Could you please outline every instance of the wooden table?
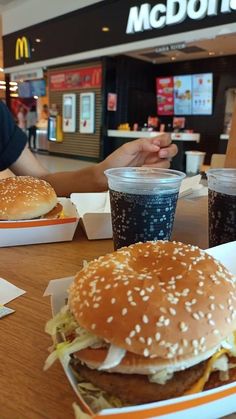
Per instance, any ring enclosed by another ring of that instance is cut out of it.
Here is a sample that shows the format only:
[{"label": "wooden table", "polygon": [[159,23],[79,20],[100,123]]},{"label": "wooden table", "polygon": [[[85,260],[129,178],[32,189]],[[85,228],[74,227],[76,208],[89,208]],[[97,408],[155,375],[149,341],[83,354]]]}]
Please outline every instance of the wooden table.
[{"label": "wooden table", "polygon": [[[72,402],[76,401],[76,397],[59,363],[55,363],[47,372],[43,372],[43,365],[48,353],[47,349],[51,344],[51,339],[44,333],[44,325],[51,315],[50,310],[50,302],[48,298],[43,297],[44,290],[51,279],[74,275],[81,268],[83,260],[89,260],[113,250],[112,240],[88,241],[79,227],[72,242],[22,246],[0,249],[0,276],[26,290],[26,294],[8,305],[17,312],[0,320],[0,419],[68,419],[73,418]],[[179,201],[174,230],[173,239],[199,245],[203,248],[207,248],[207,219],[206,214],[207,204],[206,197],[193,200],[183,199]]]}]

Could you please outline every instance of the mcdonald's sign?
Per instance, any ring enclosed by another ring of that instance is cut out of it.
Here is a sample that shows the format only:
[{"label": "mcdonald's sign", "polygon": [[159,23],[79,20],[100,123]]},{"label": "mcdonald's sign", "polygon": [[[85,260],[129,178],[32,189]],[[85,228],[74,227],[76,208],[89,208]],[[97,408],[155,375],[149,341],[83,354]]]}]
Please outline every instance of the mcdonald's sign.
[{"label": "mcdonald's sign", "polygon": [[18,60],[22,59],[23,58],[30,58],[30,44],[28,40],[25,36],[22,37],[17,39],[16,43],[15,52],[15,59]]}]

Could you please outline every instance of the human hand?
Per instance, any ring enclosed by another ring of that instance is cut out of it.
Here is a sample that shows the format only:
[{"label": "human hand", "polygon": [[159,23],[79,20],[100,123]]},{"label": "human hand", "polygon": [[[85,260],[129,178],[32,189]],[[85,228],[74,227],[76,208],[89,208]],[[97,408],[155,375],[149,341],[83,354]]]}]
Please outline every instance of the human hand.
[{"label": "human hand", "polygon": [[122,146],[116,150],[104,160],[104,164],[106,169],[115,167],[134,166],[141,166],[164,167],[168,168],[170,165],[170,159],[177,154],[177,146],[171,143],[171,139],[169,134],[164,133],[160,135],[149,139],[143,138],[126,143]]},{"label": "human hand", "polygon": [[[143,166],[166,168],[170,167],[170,160],[176,155],[178,150],[176,145],[172,144],[170,134],[164,133],[160,135],[149,139],[145,138],[138,139],[124,144],[107,157],[103,162],[99,163],[98,168],[101,175],[106,170],[110,168],[130,166],[132,167]],[[103,182],[107,183],[103,176]]]}]

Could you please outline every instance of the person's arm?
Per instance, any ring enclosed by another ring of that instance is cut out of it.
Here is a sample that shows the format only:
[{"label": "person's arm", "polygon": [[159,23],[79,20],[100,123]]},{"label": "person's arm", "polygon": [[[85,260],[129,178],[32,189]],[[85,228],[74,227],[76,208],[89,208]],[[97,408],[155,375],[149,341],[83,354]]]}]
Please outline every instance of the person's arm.
[{"label": "person's arm", "polygon": [[87,167],[84,169],[73,171],[64,172],[50,173],[45,169],[26,146],[16,162],[11,165],[10,168],[15,175],[20,176],[34,176],[48,181],[54,188],[58,196],[69,196],[73,192],[87,192],[104,190],[104,185],[101,185],[100,177],[101,177],[99,164]]},{"label": "person's arm", "polygon": [[49,174],[42,177],[49,182],[61,196],[67,196],[74,192],[98,192],[107,190],[107,179],[103,172],[107,169],[116,167],[133,166],[147,166],[168,168],[170,165],[170,160],[176,155],[177,151],[176,145],[172,144],[169,134],[163,134],[163,135],[149,139],[138,139],[125,144],[116,150],[100,163],[97,164],[78,171]]},{"label": "person's arm", "polygon": [[38,177],[46,180],[53,186],[58,196],[68,196],[73,192],[97,192],[107,190],[107,180],[104,171],[109,168],[127,166],[141,166],[146,165],[156,167],[169,167],[170,163],[169,160],[177,153],[177,148],[174,144],[170,145],[170,137],[166,134],[150,139],[140,139],[125,144],[115,151],[100,163],[86,168],[75,171],[52,173],[48,173],[46,169],[41,165],[28,148],[25,148],[18,159],[10,168],[17,175],[29,175]]}]

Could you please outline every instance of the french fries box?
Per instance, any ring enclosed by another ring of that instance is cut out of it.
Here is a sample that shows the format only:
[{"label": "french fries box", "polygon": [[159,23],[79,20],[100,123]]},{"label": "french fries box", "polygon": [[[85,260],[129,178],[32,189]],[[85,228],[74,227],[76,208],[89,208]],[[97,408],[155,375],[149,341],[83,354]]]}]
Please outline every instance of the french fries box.
[{"label": "french fries box", "polygon": [[0,247],[45,243],[53,242],[68,241],[72,240],[79,220],[79,216],[75,205],[67,198],[58,198],[58,200],[63,206],[63,218],[55,219],[38,219],[14,221],[0,221]]},{"label": "french fries box", "polygon": [[102,192],[98,193],[75,193],[71,194],[71,200],[76,206],[81,218],[82,224],[88,239],[90,240],[99,239],[105,239],[112,238],[112,233],[111,216],[109,196],[108,192]]},{"label": "french fries box", "polygon": [[[78,390],[77,381],[70,368],[62,360],[62,365],[69,380],[78,397],[78,402],[83,411],[87,412],[88,416],[82,414],[78,416],[84,418],[91,417],[96,418],[107,417],[117,419],[145,419],[149,418],[182,419],[197,419],[201,418],[208,419],[217,419],[236,412],[236,382],[219,387],[215,389],[206,391],[191,395],[179,397],[174,399],[142,405],[119,408],[105,409],[97,413],[93,412],[82,397]],[[50,281],[44,295],[51,297],[52,314],[55,315],[65,303],[68,288],[74,277],[67,277]],[[224,264],[232,273],[236,275],[236,241],[205,250],[210,254]]]}]

